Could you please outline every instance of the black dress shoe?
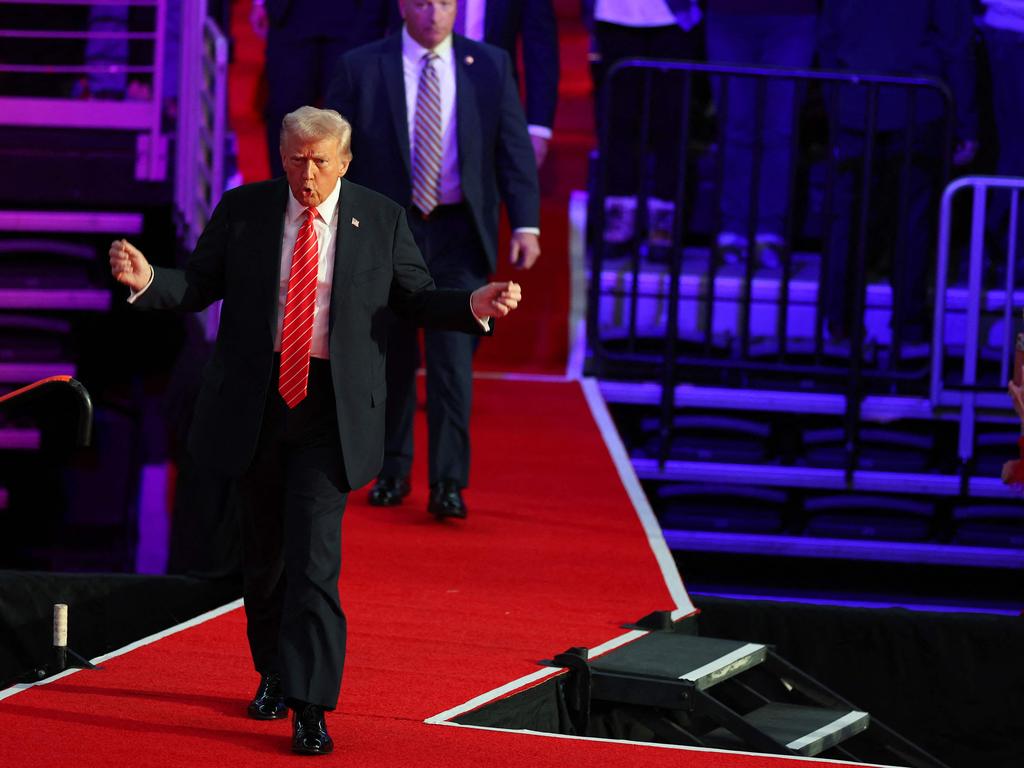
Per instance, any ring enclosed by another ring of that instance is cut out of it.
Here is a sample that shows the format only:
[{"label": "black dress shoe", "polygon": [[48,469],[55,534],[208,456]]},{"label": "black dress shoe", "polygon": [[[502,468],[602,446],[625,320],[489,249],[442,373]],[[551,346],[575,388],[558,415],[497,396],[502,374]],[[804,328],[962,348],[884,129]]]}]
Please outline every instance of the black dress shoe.
[{"label": "black dress shoe", "polygon": [[461,495],[459,484],[453,480],[443,480],[432,486],[427,511],[439,519],[450,518],[464,519],[467,515],[467,510]]},{"label": "black dress shoe", "polygon": [[275,673],[261,674],[260,683],[255,696],[248,706],[248,717],[259,720],[271,720],[285,718],[288,714],[281,688],[280,676]]},{"label": "black dress shoe", "polygon": [[295,710],[293,717],[293,728],[292,751],[300,754],[315,755],[327,754],[333,751],[333,741],[327,732],[323,708],[312,704],[306,704]]},{"label": "black dress shoe", "polygon": [[410,486],[408,478],[388,475],[380,475],[369,493],[368,498],[370,505],[380,507],[395,506],[401,504],[403,499],[410,493]]}]

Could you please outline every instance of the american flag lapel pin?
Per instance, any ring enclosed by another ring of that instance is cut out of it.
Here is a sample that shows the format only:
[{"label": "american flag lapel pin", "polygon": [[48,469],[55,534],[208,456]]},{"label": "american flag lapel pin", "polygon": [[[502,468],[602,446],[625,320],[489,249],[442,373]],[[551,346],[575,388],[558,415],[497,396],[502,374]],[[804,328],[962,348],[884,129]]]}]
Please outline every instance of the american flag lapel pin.
[{"label": "american flag lapel pin", "polygon": [[360,226],[360,222],[357,218],[353,217],[351,221],[352,226],[356,227],[357,228]]}]

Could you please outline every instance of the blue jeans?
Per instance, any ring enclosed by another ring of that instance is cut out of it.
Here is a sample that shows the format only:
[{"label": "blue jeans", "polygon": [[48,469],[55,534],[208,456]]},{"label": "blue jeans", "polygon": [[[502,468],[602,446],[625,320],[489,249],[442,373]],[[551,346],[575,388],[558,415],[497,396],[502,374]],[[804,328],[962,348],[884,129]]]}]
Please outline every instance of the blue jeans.
[{"label": "blue jeans", "polygon": [[[713,87],[719,111],[725,117],[720,129],[724,168],[720,202],[722,231],[742,234],[748,232],[751,217],[757,234],[783,236],[788,202],[788,190],[796,83],[791,80],[769,80],[764,87],[760,135],[756,135],[758,101],[756,79],[748,77],[733,77],[724,85],[723,78],[713,77]],[[748,65],[770,65],[800,68],[810,66],[814,50],[816,17],[810,15],[730,14],[708,13],[706,31],[709,62]],[[752,196],[750,187],[755,157],[760,158],[758,191]]]}]

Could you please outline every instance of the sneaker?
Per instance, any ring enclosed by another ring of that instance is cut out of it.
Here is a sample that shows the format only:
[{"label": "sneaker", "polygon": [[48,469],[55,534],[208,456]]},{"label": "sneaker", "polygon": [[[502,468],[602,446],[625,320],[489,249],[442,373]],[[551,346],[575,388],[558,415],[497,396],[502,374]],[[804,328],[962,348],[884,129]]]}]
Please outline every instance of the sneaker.
[{"label": "sneaker", "polygon": [[666,247],[671,246],[673,234],[675,205],[670,201],[652,197],[647,200],[648,212],[648,239],[651,245]]},{"label": "sneaker", "polygon": [[781,265],[781,255],[784,248],[784,240],[777,235],[771,234],[758,234],[755,244],[755,258],[758,266],[770,270],[779,269]]},{"label": "sneaker", "polygon": [[746,238],[736,233],[730,232],[723,232],[718,235],[717,242],[717,251],[722,263],[726,265],[736,265],[745,263],[747,257],[748,247],[748,242]]},{"label": "sneaker", "polygon": [[605,199],[605,217],[604,242],[618,244],[627,242],[633,237],[634,231],[637,202],[635,197],[617,196],[610,196]]}]

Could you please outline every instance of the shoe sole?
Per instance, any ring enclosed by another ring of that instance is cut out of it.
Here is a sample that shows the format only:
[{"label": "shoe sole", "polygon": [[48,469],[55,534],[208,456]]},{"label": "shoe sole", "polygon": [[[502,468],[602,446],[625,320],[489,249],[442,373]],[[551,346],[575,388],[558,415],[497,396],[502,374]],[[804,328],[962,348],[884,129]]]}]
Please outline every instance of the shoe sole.
[{"label": "shoe sole", "polygon": [[265,721],[283,719],[287,717],[289,713],[286,708],[281,714],[266,715],[249,711],[247,714],[250,719]]},{"label": "shoe sole", "polygon": [[316,756],[329,754],[333,752],[333,744],[328,747],[321,749],[313,749],[301,747],[293,745],[292,748],[292,752],[298,754]]}]

